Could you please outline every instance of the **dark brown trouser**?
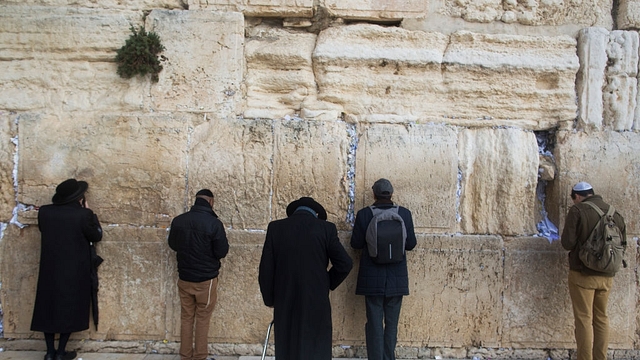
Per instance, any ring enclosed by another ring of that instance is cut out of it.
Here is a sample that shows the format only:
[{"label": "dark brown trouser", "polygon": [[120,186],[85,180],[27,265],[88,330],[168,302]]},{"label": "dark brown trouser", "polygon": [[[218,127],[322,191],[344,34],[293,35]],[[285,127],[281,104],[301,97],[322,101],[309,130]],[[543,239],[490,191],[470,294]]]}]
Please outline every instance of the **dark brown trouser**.
[{"label": "dark brown trouser", "polygon": [[[208,355],[208,334],[211,315],[217,300],[217,286],[218,278],[197,283],[178,280],[178,286],[181,303],[181,339],[180,352],[181,360],[205,360]],[[194,344],[194,324],[195,326],[195,347]]]}]

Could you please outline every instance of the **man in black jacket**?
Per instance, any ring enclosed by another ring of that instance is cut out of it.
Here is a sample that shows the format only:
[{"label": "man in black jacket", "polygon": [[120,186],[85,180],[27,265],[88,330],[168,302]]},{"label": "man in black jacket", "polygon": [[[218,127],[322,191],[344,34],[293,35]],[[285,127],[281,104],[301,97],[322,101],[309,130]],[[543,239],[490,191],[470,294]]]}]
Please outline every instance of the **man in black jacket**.
[{"label": "man in black jacket", "polygon": [[[367,322],[365,326],[365,332],[368,360],[395,360],[395,350],[397,339],[397,328],[403,296],[409,294],[409,286],[406,256],[403,256],[400,262],[383,264],[376,263],[369,252],[366,237],[367,229],[374,216],[372,207],[366,207],[357,212],[350,243],[353,249],[363,249],[361,257],[356,289],[356,294],[365,296]],[[378,209],[390,209],[395,206],[391,199],[393,192],[392,184],[386,179],[378,179],[372,187],[375,203],[371,206]],[[403,220],[406,230],[406,237],[405,250],[411,250],[417,245],[411,212],[403,207],[398,207],[398,214]]]},{"label": "man in black jacket", "polygon": [[[172,222],[168,239],[169,246],[177,252],[177,257],[179,276],[178,286],[181,303],[181,341],[180,352],[181,360],[206,360],[208,353],[208,344],[207,340],[211,315],[217,300],[217,279],[221,265],[220,260],[227,255],[229,248],[224,227],[213,210],[214,198],[213,193],[206,188],[197,192],[195,203],[189,211],[174,218]],[[195,347],[194,344],[194,322],[195,324]]]}]

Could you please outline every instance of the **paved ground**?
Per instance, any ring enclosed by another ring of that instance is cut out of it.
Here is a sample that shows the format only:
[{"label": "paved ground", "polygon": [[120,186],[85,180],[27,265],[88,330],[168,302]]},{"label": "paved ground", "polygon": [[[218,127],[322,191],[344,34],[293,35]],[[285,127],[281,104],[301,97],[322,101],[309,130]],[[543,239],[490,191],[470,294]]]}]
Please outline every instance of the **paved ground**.
[{"label": "paved ground", "polygon": [[[158,360],[180,360],[179,355],[142,354],[126,354],[104,353],[78,353],[76,360]],[[0,353],[0,360],[43,360],[44,356],[44,352],[32,351],[5,351]],[[214,360],[260,360],[261,357],[257,356],[243,356],[239,357],[229,356],[216,356]],[[274,360],[272,356],[265,359]]]}]

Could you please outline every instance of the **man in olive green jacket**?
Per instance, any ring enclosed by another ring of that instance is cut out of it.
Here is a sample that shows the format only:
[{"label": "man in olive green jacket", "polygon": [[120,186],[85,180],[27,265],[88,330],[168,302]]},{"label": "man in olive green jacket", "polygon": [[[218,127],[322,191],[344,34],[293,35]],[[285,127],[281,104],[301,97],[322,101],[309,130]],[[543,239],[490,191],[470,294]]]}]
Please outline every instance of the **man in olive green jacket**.
[{"label": "man in olive green jacket", "polygon": [[[569,290],[573,308],[575,324],[575,334],[577,346],[577,360],[606,360],[609,337],[609,322],[607,312],[607,304],[613,276],[587,268],[579,258],[579,248],[587,239],[601,217],[586,201],[593,203],[605,213],[609,210],[609,204],[605,203],[600,195],[595,195],[592,186],[585,182],[580,182],[572,188],[571,197],[574,204],[570,209],[566,219],[561,238],[562,246],[569,251],[569,262],[570,268],[568,280]],[[614,215],[614,221],[620,229],[624,241],[626,241],[626,229],[623,217],[616,211]]]}]

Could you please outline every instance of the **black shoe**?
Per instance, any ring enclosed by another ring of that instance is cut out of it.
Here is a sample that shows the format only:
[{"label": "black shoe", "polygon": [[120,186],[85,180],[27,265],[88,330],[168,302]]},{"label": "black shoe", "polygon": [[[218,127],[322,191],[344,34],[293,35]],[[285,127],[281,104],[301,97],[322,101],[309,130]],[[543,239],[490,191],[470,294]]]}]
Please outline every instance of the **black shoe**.
[{"label": "black shoe", "polygon": [[50,354],[46,354],[44,358],[44,360],[54,360],[54,356],[56,355]]}]

